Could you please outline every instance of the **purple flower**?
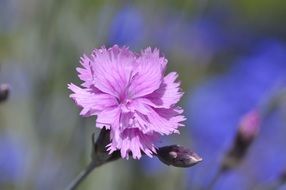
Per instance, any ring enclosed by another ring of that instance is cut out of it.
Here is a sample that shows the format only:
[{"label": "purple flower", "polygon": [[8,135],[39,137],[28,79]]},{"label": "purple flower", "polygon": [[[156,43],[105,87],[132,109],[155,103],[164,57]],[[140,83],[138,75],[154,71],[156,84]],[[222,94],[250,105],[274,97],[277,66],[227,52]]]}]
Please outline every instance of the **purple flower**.
[{"label": "purple flower", "polygon": [[70,96],[82,110],[80,115],[85,116],[97,116],[96,127],[110,129],[111,131],[110,137],[111,143],[107,146],[109,153],[119,150],[121,151],[121,156],[128,159],[129,153],[132,153],[133,159],[139,159],[142,155],[141,151],[151,157],[156,152],[154,143],[160,135],[168,135],[174,133],[178,133],[178,127],[184,125],[180,123],[186,119],[182,114],[183,110],[179,107],[176,104],[184,94],[179,90],[180,83],[175,81],[178,76],[176,72],[172,72],[164,76],[166,68],[167,61],[164,57],[160,57],[158,49],[152,50],[150,47],[141,52],[141,54],[136,54],[129,50],[125,47],[121,48],[116,45],[109,49],[103,48],[94,50],[90,57],[84,55],[81,59],[81,63],[82,67],[76,68],[79,73],[79,77],[83,82],[81,87],[69,83],[68,88],[74,92]]}]

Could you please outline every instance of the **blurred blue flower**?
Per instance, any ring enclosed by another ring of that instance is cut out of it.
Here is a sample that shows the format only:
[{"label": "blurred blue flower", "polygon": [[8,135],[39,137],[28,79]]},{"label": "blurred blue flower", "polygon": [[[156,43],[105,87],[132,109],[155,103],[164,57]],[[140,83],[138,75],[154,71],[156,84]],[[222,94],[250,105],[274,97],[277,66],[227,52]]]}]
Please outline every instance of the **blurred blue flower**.
[{"label": "blurred blue flower", "polygon": [[[168,167],[164,164],[155,156],[152,158],[146,157],[148,156],[143,156],[139,161],[139,165],[141,170],[148,176],[153,175],[158,175],[161,173],[165,172]],[[155,146],[158,147],[160,147],[167,146],[172,144],[176,144],[176,142],[171,140],[170,137],[171,136],[161,136],[163,137],[159,140],[161,141],[156,142]]]},{"label": "blurred blue flower", "polygon": [[176,50],[189,55],[189,54],[196,59],[204,59],[209,58],[213,56],[217,53],[228,47],[227,36],[220,25],[213,19],[207,17],[192,19],[194,20],[189,21],[182,17],[176,15],[171,17],[167,17],[163,20],[158,21],[154,30],[153,41],[161,47],[167,50]]},{"label": "blurred blue flower", "polygon": [[24,169],[26,157],[24,153],[24,150],[21,143],[20,143],[8,136],[1,135],[0,138],[0,183],[11,183],[20,180],[23,176]]},{"label": "blurred blue flower", "polygon": [[137,44],[142,40],[143,36],[143,25],[144,27],[143,19],[142,15],[141,15],[139,10],[133,7],[127,6],[128,7],[124,7],[115,15],[111,25],[109,37],[109,41],[108,39],[109,44],[114,44],[131,46],[131,47],[136,45]]},{"label": "blurred blue flower", "polygon": [[278,179],[282,172],[284,171],[286,158],[285,150],[286,140],[284,135],[286,130],[282,120],[281,110],[277,110],[265,119],[263,124],[262,129],[260,134],[254,143],[251,147],[248,154],[241,167],[236,170],[227,172],[221,176],[215,185],[213,189],[223,190],[234,189],[232,188],[241,189],[256,189],[263,185],[267,187],[267,185],[271,185],[272,182]]},{"label": "blurred blue flower", "polygon": [[2,33],[10,32],[13,27],[14,27],[16,23],[19,18],[19,11],[15,10],[18,8],[17,2],[9,0],[1,0],[0,3],[0,33],[4,32]]},{"label": "blurred blue flower", "polygon": [[[35,175],[34,185],[36,190],[37,189],[46,190],[59,188],[59,186],[62,186],[66,184],[60,184],[63,183],[62,177],[63,178],[64,178],[68,175],[69,175],[70,170],[69,169],[71,168],[66,168],[64,173],[59,174],[61,167],[60,162],[57,158],[55,154],[54,155],[53,150],[47,149],[44,154],[42,162],[41,169],[42,173],[41,171],[36,177]],[[56,180],[52,184],[49,182],[53,181],[55,176],[58,176]]]},{"label": "blurred blue flower", "polygon": [[227,36],[225,32],[221,26],[214,19],[205,17],[207,18],[202,18],[196,19],[186,25],[184,30],[182,30],[182,35],[179,35],[179,41],[185,51],[191,52],[193,56],[196,56],[196,59],[214,56],[214,55],[227,48],[229,44],[227,42]]},{"label": "blurred blue flower", "polygon": [[[224,152],[229,148],[237,129],[240,118],[246,113],[256,107],[258,107],[272,95],[273,91],[277,85],[285,84],[286,72],[286,47],[278,42],[269,40],[261,43],[251,53],[251,55],[243,57],[233,64],[229,71],[223,75],[214,78],[201,85],[191,96],[188,106],[189,120],[188,118],[194,149],[204,158],[204,162],[198,167],[196,167],[189,172],[191,180],[188,185],[192,186],[203,186],[209,182],[214,176]],[[286,157],[277,158],[275,164],[273,155],[277,155],[277,152],[282,151],[274,140],[272,144],[267,139],[268,146],[264,146],[263,151],[258,143],[257,150],[263,158],[255,156],[249,161],[250,167],[258,165],[261,169],[254,167],[255,171],[252,177],[262,179],[270,177],[270,173],[278,173],[277,168],[281,167],[282,161],[286,162]],[[275,133],[282,133],[280,127],[279,119],[275,119],[268,123],[265,120],[261,127],[266,129],[261,131],[261,143],[266,139],[275,138]],[[226,179],[233,181],[236,177],[225,176],[223,185],[226,186]],[[269,163],[273,163],[267,167],[262,167],[262,165]],[[234,186],[231,181],[227,189]],[[277,131],[273,128],[277,124]],[[276,151],[270,153],[265,153],[268,151]],[[243,177],[240,175],[235,175],[239,178]],[[241,179],[236,179],[239,181],[246,181]],[[286,142],[282,142],[285,147]]]},{"label": "blurred blue flower", "polygon": [[278,189],[279,190],[286,190],[286,184],[285,184]]},{"label": "blurred blue flower", "polygon": [[157,175],[163,172],[166,168],[167,167],[156,158],[157,157],[151,158],[144,156],[143,156],[139,162],[140,165],[140,169],[148,176],[153,175]]},{"label": "blurred blue flower", "polygon": [[221,177],[217,182],[214,187],[215,190],[228,190],[230,189],[235,190],[239,190],[250,189],[247,183],[247,176],[244,175],[240,172],[242,171],[233,171],[235,172],[228,173],[228,174]]}]

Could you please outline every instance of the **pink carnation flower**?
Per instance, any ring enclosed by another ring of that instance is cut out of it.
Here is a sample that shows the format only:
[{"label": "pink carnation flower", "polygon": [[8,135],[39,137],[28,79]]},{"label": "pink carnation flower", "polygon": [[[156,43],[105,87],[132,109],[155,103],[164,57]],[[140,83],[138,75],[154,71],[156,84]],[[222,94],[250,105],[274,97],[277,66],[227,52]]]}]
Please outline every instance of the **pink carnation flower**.
[{"label": "pink carnation flower", "polygon": [[174,133],[178,133],[178,127],[183,126],[181,122],[186,119],[182,114],[183,110],[175,104],[179,101],[183,94],[180,90],[180,83],[175,81],[178,76],[176,72],[172,72],[164,76],[166,68],[167,61],[164,57],[160,57],[158,48],[152,51],[149,47],[139,54],[134,53],[125,47],[121,48],[116,45],[109,49],[103,48],[94,50],[90,57],[85,55],[81,59],[81,63],[82,67],[77,68],[79,78],[83,81],[80,87],[69,83],[68,88],[73,92],[70,96],[82,110],[79,115],[86,116],[97,116],[96,127],[101,128],[105,127],[110,130],[111,140],[107,150],[111,153],[116,150],[120,150],[122,158],[128,158],[130,151],[134,159],[138,159],[142,156],[142,152],[151,157],[156,151],[154,144],[160,135],[168,135]]}]

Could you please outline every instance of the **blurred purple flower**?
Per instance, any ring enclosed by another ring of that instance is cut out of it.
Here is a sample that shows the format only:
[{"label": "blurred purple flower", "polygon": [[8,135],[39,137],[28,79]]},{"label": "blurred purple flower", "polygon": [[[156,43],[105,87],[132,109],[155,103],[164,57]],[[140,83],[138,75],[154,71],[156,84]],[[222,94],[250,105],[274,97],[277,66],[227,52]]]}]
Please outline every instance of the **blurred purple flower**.
[{"label": "blurred purple flower", "polygon": [[[201,155],[204,159],[204,164],[190,171],[191,178],[190,184],[202,186],[212,179],[216,172],[222,155],[229,147],[235,135],[240,118],[250,110],[261,105],[271,94],[276,85],[285,82],[286,74],[286,50],[285,46],[275,41],[264,41],[253,51],[251,55],[242,58],[233,65],[227,73],[222,76],[211,79],[196,90],[192,95],[189,102],[189,109],[188,113],[191,115],[189,122],[194,148],[201,151]],[[252,162],[253,165],[265,164],[265,162],[271,163],[273,160],[260,159],[256,157],[256,161]],[[260,166],[266,170],[273,170],[281,162],[277,162],[268,168]],[[263,126],[269,130],[273,131],[272,126],[268,126],[264,122]],[[260,175],[266,176],[269,172],[261,172]],[[279,120],[275,120],[271,125],[276,125]],[[271,147],[277,144],[268,142]],[[260,151],[265,153],[266,150]],[[278,155],[277,154],[268,154],[270,155]],[[272,152],[276,149],[272,148]]]}]

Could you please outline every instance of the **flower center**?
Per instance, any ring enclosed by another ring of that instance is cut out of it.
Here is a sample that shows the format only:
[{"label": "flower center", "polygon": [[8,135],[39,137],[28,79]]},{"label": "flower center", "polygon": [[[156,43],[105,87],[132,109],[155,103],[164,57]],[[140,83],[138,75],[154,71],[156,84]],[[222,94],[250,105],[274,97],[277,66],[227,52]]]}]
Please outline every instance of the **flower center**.
[{"label": "flower center", "polygon": [[130,105],[132,101],[133,100],[127,99],[125,99],[119,102],[119,103],[122,111],[126,113],[126,112],[130,112],[133,110],[130,109]]}]

